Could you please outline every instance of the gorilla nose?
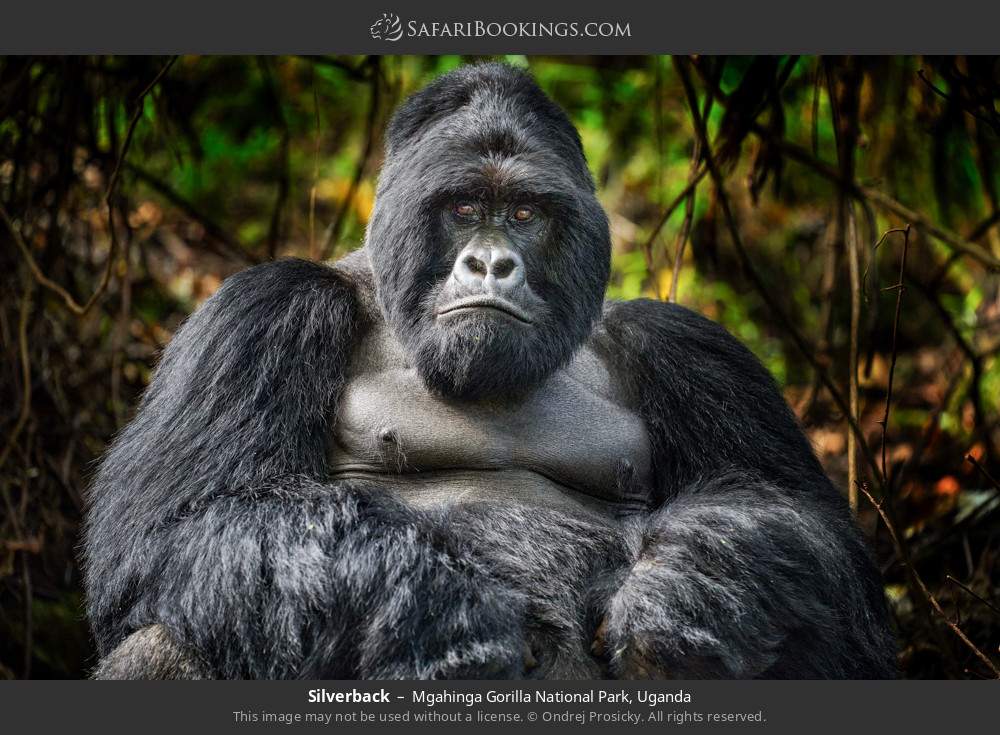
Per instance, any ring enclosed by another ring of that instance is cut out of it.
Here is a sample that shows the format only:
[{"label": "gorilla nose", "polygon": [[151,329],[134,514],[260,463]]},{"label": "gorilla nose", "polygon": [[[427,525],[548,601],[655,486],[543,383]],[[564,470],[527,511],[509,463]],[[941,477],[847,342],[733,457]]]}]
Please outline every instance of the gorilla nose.
[{"label": "gorilla nose", "polygon": [[461,252],[453,269],[453,276],[458,283],[471,291],[502,294],[511,292],[524,283],[525,271],[522,259],[516,252],[505,247],[473,245],[467,247]]}]

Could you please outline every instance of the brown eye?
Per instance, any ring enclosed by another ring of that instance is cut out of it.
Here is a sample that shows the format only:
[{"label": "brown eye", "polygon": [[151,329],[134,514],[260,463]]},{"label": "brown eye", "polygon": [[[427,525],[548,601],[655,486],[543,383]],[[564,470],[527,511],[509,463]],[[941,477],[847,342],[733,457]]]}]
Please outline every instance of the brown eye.
[{"label": "brown eye", "polygon": [[476,216],[476,209],[473,204],[466,202],[459,202],[454,207],[454,212],[459,216],[465,218],[472,218]]},{"label": "brown eye", "polygon": [[527,206],[520,206],[513,212],[513,218],[518,222],[527,222],[534,218],[535,214],[534,210]]}]

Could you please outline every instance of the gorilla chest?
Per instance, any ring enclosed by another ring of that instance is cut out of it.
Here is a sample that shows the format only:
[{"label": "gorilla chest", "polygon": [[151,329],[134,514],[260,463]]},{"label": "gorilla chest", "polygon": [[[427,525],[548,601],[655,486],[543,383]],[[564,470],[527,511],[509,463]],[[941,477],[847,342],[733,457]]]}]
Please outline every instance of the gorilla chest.
[{"label": "gorilla chest", "polygon": [[443,398],[429,392],[416,371],[403,360],[365,354],[356,360],[339,404],[331,460],[333,477],[369,482],[398,494],[405,501],[419,507],[496,500],[567,509],[585,509],[614,517],[644,508],[650,495],[651,467],[649,440],[642,420],[619,401],[610,375],[593,353],[584,347],[570,364],[533,390],[512,400],[462,401]]}]

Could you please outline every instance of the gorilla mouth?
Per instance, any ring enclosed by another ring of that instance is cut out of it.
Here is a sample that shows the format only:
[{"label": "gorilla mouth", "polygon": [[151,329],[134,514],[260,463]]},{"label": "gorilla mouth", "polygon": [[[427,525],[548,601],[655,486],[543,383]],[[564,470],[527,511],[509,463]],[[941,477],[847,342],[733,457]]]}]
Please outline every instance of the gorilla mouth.
[{"label": "gorilla mouth", "polygon": [[437,317],[469,311],[489,309],[498,311],[523,323],[530,325],[533,321],[526,311],[512,302],[497,296],[485,295],[477,295],[459,299],[443,306],[437,312]]}]

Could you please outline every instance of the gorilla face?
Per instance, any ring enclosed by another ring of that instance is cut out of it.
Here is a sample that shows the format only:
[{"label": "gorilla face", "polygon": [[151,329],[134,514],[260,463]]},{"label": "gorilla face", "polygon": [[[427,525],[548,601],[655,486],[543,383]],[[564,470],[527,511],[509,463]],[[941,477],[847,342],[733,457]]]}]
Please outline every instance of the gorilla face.
[{"label": "gorilla face", "polygon": [[466,67],[441,78],[406,102],[391,123],[387,137],[387,156],[366,241],[381,308],[390,326],[429,388],[442,395],[460,398],[502,398],[533,387],[568,360],[589,333],[600,312],[609,272],[610,242],[606,217],[597,200],[575,128],[527,75],[501,64]]}]

